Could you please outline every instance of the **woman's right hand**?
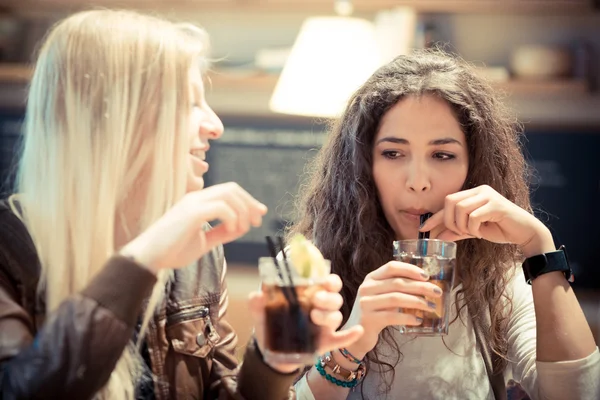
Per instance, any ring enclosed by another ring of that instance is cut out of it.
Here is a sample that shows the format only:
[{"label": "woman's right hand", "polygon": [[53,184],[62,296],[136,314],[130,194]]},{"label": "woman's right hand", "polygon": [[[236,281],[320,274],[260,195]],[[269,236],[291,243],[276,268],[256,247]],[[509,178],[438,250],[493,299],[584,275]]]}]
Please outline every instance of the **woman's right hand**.
[{"label": "woman's right hand", "polygon": [[[267,213],[267,207],[254,198],[236,183],[231,182],[212,186],[201,190],[188,193],[145,231],[121,249],[121,254],[131,257],[154,272],[164,268],[179,268],[190,264],[200,258],[217,245],[230,242],[246,234],[251,226],[256,227],[262,225],[262,217]],[[204,231],[205,223],[219,219],[220,223],[208,231]]]},{"label": "woman's right hand", "polygon": [[367,275],[358,290],[357,296],[350,317],[344,326],[344,330],[357,325],[362,325],[364,329],[364,334],[359,340],[346,348],[356,357],[361,358],[376,346],[381,331],[388,326],[396,326],[403,325],[416,326],[423,322],[411,314],[403,313],[398,309],[417,309],[428,311],[435,309],[435,304],[431,305],[422,297],[436,298],[442,295],[441,288],[427,281],[429,278],[423,270],[414,265],[397,261],[391,261]]}]

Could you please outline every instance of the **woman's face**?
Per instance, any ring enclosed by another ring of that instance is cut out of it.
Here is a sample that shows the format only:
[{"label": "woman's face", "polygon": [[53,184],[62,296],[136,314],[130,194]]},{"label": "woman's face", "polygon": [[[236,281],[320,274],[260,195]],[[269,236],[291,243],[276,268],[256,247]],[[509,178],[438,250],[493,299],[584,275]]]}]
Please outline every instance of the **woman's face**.
[{"label": "woman's face", "polygon": [[208,170],[209,166],[205,159],[210,146],[208,141],[219,139],[223,133],[224,128],[220,119],[208,105],[205,98],[204,87],[200,71],[196,68],[191,68],[190,93],[192,101],[192,106],[188,132],[189,142],[189,154],[187,178],[187,192],[201,190],[204,186],[204,181],[203,176]]},{"label": "woman's face", "polygon": [[468,170],[468,154],[465,136],[449,104],[444,100],[432,95],[424,95],[420,97],[409,96],[402,99],[384,115],[374,141],[373,154],[373,176],[386,219],[394,231],[397,239],[407,239],[418,238],[419,216],[427,212],[436,212],[442,209],[447,195],[460,191],[466,179]]}]

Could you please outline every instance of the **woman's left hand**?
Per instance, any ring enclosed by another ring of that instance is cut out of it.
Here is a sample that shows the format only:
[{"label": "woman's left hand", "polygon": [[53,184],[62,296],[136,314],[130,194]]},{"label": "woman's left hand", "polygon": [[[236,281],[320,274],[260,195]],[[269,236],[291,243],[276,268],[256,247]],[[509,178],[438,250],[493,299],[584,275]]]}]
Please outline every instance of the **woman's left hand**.
[{"label": "woman's left hand", "polygon": [[507,243],[519,245],[526,257],[555,250],[551,234],[547,227],[533,215],[510,201],[487,185],[483,185],[472,189],[465,190],[447,196],[442,210],[434,214],[419,230],[423,232],[430,231],[430,237],[450,241],[456,241],[469,238],[476,238],[483,239],[496,243]]},{"label": "woman's left hand", "polygon": [[[321,354],[352,344],[362,336],[364,329],[360,326],[356,326],[347,330],[337,331],[342,321],[342,315],[340,309],[343,303],[342,297],[339,293],[342,287],[342,282],[338,275],[330,274],[326,279],[323,285],[323,290],[315,292],[312,298],[313,308],[310,315],[312,322],[321,327],[320,336],[318,340],[319,346],[316,353]],[[261,292],[252,292],[250,296],[249,308],[254,320],[255,328],[254,334],[259,348],[263,354],[265,336],[264,332],[265,318],[265,295]],[[283,373],[289,373],[304,367],[304,365],[290,364],[268,364],[273,368]]]}]

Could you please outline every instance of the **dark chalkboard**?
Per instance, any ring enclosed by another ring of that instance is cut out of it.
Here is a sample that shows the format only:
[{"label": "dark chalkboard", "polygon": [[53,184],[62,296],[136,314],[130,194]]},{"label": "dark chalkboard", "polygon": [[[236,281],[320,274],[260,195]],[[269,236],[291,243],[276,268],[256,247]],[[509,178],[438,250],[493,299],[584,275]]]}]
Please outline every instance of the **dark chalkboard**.
[{"label": "dark chalkboard", "polygon": [[533,182],[534,190],[532,200],[537,216],[551,229],[557,245],[565,244],[575,275],[575,286],[600,288],[600,270],[595,254],[595,247],[600,245],[600,134],[570,132],[556,133],[532,132],[527,133],[526,150],[530,164],[534,167],[537,175]]},{"label": "dark chalkboard", "polygon": [[237,241],[226,246],[226,255],[229,261],[247,263],[255,265],[258,257],[268,255],[265,236],[281,234],[286,223],[294,218],[294,203],[303,175],[304,170],[324,141],[324,131],[322,126],[295,126],[251,120],[233,122],[224,120],[226,128],[221,139],[212,143],[207,159],[211,167],[206,177],[207,185],[232,181],[237,182],[251,194],[268,206],[269,212],[264,219],[261,227],[253,230]]}]

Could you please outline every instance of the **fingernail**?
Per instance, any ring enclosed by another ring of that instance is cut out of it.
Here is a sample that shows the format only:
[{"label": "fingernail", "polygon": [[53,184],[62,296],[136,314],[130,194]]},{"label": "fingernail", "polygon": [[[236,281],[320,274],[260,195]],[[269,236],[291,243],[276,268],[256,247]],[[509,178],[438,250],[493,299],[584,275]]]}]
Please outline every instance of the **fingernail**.
[{"label": "fingernail", "polygon": [[429,279],[429,275],[425,272],[421,272],[421,276],[425,279]]},{"label": "fingernail", "polygon": [[433,291],[435,291],[433,292],[439,295],[442,294],[442,290],[441,289],[436,287]]},{"label": "fingernail", "polygon": [[427,302],[429,308],[434,309],[438,308],[436,307],[436,303],[429,301],[428,300],[428,304]]}]

